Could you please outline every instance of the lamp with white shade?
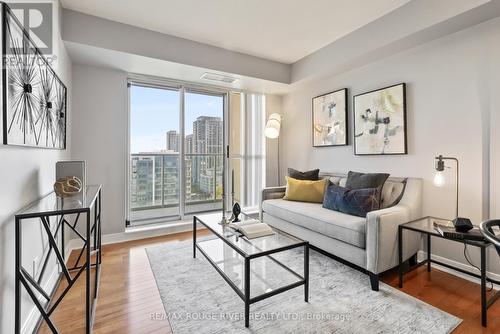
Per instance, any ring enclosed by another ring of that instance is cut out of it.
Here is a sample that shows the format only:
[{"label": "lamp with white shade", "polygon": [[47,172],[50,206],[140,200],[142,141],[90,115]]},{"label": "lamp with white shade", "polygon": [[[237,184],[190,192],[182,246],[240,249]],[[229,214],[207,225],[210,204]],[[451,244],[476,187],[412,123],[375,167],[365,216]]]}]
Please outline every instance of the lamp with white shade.
[{"label": "lamp with white shade", "polygon": [[278,140],[277,145],[277,161],[278,167],[278,185],[280,185],[281,178],[280,175],[280,163],[279,140],[280,131],[281,127],[281,123],[282,119],[280,114],[276,113],[273,113],[269,115],[264,131],[264,134],[267,138],[272,139],[276,139]]}]

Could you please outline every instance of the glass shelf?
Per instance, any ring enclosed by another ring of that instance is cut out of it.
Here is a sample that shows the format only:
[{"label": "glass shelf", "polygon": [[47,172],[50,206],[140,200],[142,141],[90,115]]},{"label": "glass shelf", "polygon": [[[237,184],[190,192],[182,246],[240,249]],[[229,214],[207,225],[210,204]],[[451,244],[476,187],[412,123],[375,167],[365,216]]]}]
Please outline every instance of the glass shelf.
[{"label": "glass shelf", "polygon": [[[250,298],[256,297],[266,293],[271,292],[284,286],[301,281],[299,277],[290,270],[303,275],[303,268],[295,268],[291,267],[288,269],[288,263],[278,262],[281,254],[273,254],[272,257],[268,256],[263,256],[250,261]],[[198,245],[206,254],[243,293],[244,291],[244,273],[245,271],[244,258],[233,249],[218,238],[198,242]],[[304,256],[302,252],[300,256]]]}]

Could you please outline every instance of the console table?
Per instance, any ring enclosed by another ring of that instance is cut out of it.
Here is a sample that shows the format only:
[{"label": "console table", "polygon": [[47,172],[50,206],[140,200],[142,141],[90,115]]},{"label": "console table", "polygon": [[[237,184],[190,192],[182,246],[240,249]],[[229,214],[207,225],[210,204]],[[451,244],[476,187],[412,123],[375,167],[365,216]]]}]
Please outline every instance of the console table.
[{"label": "console table", "polygon": [[[21,316],[21,287],[23,287],[41,314],[47,325],[53,333],[59,333],[55,325],[51,320],[51,316],[71,288],[72,288],[85,270],[85,316],[86,322],[85,333],[91,333],[95,314],[95,309],[99,286],[101,257],[101,186],[88,186],[78,195],[64,199],[60,198],[53,192],[33,203],[15,215],[15,333],[20,334],[22,329]],[[31,274],[22,265],[23,225],[27,220],[38,220],[48,240],[48,250],[43,251],[42,265],[36,275]],[[68,268],[65,259],[65,227],[69,228],[84,243],[74,264]],[[41,285],[45,275],[52,252],[57,260],[59,274],[58,282],[51,292],[46,292]],[[56,299],[55,293],[62,279],[67,281],[67,286]],[[92,283],[91,278],[91,268],[94,268],[95,275]],[[85,222],[79,224],[82,213],[85,217]],[[82,258],[85,262],[80,265]]]},{"label": "console table", "polygon": [[[462,273],[480,279],[481,311],[481,320],[482,326],[487,327],[487,310],[500,296],[500,291],[497,291],[487,300],[486,286],[487,280],[495,284],[500,284],[500,282],[487,277],[486,272],[486,249],[493,244],[486,241],[464,240],[445,238],[434,229],[434,222],[445,225],[452,224],[449,220],[427,216],[404,224],[399,225],[398,232],[399,277],[399,287],[403,288],[403,275],[408,272],[413,270],[422,265],[427,265],[427,271],[431,272],[431,263],[435,263],[442,266]],[[431,258],[431,237],[436,237],[479,248],[480,250],[480,274],[473,273],[468,271]],[[403,230],[417,232],[426,235],[427,243],[427,258],[405,272],[403,268]]]}]

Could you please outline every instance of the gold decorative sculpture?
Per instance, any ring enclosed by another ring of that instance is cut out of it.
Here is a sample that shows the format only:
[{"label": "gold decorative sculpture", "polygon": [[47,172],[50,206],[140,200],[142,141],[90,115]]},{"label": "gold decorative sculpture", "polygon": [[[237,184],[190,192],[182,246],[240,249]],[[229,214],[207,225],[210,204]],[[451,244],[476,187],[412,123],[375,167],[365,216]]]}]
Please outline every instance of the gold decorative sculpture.
[{"label": "gold decorative sculpture", "polygon": [[59,179],[55,182],[54,186],[54,190],[56,194],[60,197],[64,198],[73,196],[81,192],[83,186],[82,182],[78,177],[74,176],[68,176]]}]

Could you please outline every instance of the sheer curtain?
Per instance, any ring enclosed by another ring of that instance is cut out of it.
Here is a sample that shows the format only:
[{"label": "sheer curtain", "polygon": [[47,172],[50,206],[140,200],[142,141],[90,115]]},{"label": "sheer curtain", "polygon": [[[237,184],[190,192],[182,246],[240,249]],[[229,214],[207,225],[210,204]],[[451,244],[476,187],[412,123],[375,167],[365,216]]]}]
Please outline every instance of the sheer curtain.
[{"label": "sheer curtain", "polygon": [[266,165],[265,148],[265,140],[264,133],[266,109],[266,98],[264,94],[248,93],[231,93],[230,99],[230,184],[231,200],[239,202],[245,212],[250,212],[257,211],[259,206],[261,191],[265,184],[265,169]]}]

